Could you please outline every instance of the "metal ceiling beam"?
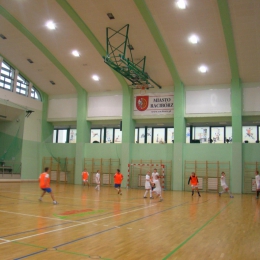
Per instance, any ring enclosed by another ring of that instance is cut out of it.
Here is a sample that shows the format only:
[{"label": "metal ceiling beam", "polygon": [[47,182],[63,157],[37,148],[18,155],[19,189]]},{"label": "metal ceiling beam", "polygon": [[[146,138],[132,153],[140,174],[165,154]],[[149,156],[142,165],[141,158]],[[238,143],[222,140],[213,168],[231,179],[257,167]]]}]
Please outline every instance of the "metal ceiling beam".
[{"label": "metal ceiling beam", "polygon": [[225,38],[228,54],[230,66],[231,69],[232,79],[239,79],[239,71],[236,53],[236,51],[233,33],[231,20],[229,10],[228,1],[226,0],[217,0],[218,4],[222,25]]},{"label": "metal ceiling beam", "polygon": [[150,12],[144,0],[134,0],[135,3],[140,12],[148,27],[160,51],[169,70],[175,85],[181,85],[182,83],[181,79],[179,75],[173,60],[165,42]]},{"label": "metal ceiling beam", "polygon": [[15,27],[25,36],[46,56],[63,74],[66,78],[70,81],[77,91],[79,91],[84,88],[82,88],[82,87],[69,72],[56,58],[36,37],[25,27],[15,18],[5,9],[0,5],[0,14],[4,17]]},{"label": "metal ceiling beam", "polygon": [[[104,56],[106,53],[105,49],[103,47],[89,28],[76,12],[67,1],[68,0],[55,0],[75,23],[78,27],[90,41],[96,49],[101,56]],[[116,77],[120,83],[122,87],[128,87],[128,86],[124,78],[117,73],[116,74],[114,70],[112,70]]]}]

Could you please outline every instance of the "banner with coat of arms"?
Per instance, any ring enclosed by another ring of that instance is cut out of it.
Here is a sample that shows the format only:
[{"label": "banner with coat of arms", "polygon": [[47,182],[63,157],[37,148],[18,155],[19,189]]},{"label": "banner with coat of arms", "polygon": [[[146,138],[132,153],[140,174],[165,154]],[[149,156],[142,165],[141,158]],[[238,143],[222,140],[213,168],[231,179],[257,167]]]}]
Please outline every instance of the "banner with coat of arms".
[{"label": "banner with coat of arms", "polygon": [[173,114],[174,109],[173,102],[174,97],[173,93],[145,93],[141,94],[135,94],[134,97],[134,115],[158,115]]}]

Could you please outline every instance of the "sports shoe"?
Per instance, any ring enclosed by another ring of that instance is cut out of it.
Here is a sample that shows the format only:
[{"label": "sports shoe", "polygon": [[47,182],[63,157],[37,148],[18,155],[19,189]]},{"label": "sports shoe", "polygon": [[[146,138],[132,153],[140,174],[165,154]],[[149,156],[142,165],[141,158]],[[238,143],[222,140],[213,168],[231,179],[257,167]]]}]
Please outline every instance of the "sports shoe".
[{"label": "sports shoe", "polygon": [[221,192],[219,192],[219,196],[221,196]]},{"label": "sports shoe", "polygon": [[143,198],[147,198],[145,195]]},{"label": "sports shoe", "polygon": [[163,201],[162,197],[159,201],[160,202],[162,202]]},{"label": "sports shoe", "polygon": [[231,195],[230,198],[234,198],[235,197]]},{"label": "sports shoe", "polygon": [[152,197],[150,197],[150,199],[155,199]]},{"label": "sports shoe", "polygon": [[38,199],[41,203],[42,202],[42,198],[41,197]]},{"label": "sports shoe", "polygon": [[56,205],[59,203],[57,201],[53,201],[53,204]]},{"label": "sports shoe", "polygon": [[256,195],[256,199],[259,199],[258,195],[257,197]]},{"label": "sports shoe", "polygon": [[200,197],[201,197],[200,193],[199,196]]}]

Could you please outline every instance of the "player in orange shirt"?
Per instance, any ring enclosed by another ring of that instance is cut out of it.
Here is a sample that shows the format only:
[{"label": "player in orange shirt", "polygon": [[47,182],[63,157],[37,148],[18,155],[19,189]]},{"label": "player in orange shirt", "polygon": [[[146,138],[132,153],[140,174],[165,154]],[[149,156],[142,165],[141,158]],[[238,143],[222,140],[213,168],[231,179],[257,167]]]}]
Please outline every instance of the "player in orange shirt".
[{"label": "player in orange shirt", "polygon": [[88,173],[86,168],[84,168],[84,171],[82,173],[82,179],[84,187],[86,184],[86,182],[89,188],[88,176],[89,178],[89,173]]},{"label": "player in orange shirt", "polygon": [[57,201],[56,201],[52,192],[52,189],[50,187],[50,177],[49,175],[50,171],[49,167],[46,167],[45,170],[45,172],[41,173],[39,177],[39,184],[40,188],[44,191],[43,192],[40,198],[39,197],[39,201],[42,201],[42,199],[46,192],[50,194],[53,201],[53,204],[57,204]]},{"label": "player in orange shirt", "polygon": [[120,173],[120,169],[117,169],[117,171],[114,176],[114,186],[115,188],[118,192],[118,194],[122,195],[121,188],[121,184],[123,179],[123,175]]},{"label": "player in orange shirt", "polygon": [[195,173],[196,172],[192,172],[192,174],[189,179],[188,184],[188,186],[191,182],[192,193],[192,197],[194,194],[194,190],[196,190],[199,196],[200,197],[201,197],[200,193],[198,189],[198,184],[199,182],[197,177]]}]

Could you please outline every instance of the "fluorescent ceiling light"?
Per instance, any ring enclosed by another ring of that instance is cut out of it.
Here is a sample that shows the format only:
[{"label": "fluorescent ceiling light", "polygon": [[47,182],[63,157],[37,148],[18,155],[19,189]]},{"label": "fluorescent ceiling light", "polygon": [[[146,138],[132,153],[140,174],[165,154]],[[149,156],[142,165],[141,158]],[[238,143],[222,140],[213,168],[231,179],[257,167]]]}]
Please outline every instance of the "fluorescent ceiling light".
[{"label": "fluorescent ceiling light", "polygon": [[177,7],[180,9],[186,9],[187,5],[185,0],[178,0],[176,3]]},{"label": "fluorescent ceiling light", "polygon": [[98,81],[99,81],[99,76],[95,75],[93,75],[92,78],[93,80]]},{"label": "fluorescent ceiling light", "polygon": [[48,29],[52,30],[56,29],[56,24],[52,21],[47,21],[49,22],[45,22],[47,23],[45,24]]},{"label": "fluorescent ceiling light", "polygon": [[80,55],[78,51],[77,50],[73,50],[72,53],[75,57],[79,57]]},{"label": "fluorescent ceiling light", "polygon": [[199,37],[196,35],[194,34],[190,36],[188,40],[189,40],[189,42],[193,44],[197,44],[199,41]]},{"label": "fluorescent ceiling light", "polygon": [[207,66],[203,65],[202,65],[197,69],[202,73],[206,73],[208,70]]}]

